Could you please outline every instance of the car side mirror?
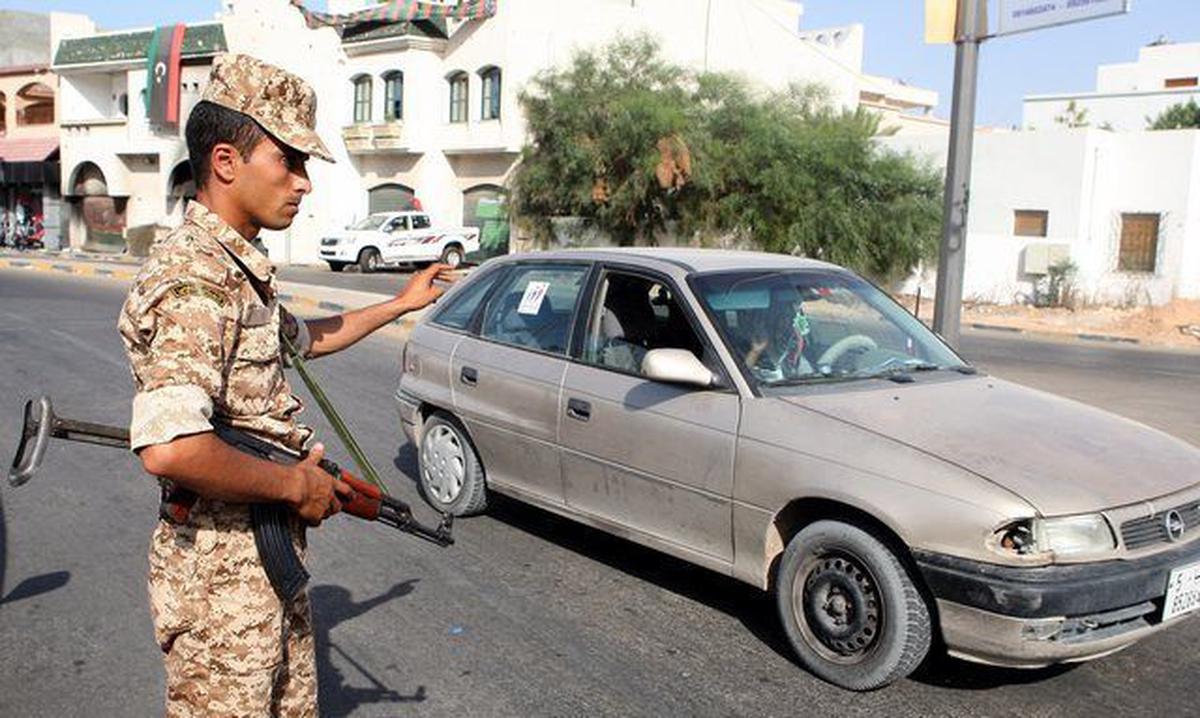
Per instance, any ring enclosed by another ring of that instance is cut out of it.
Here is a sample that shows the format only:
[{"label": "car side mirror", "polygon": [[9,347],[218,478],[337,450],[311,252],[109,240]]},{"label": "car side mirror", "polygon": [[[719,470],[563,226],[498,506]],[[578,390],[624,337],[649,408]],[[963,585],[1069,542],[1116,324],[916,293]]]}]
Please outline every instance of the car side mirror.
[{"label": "car side mirror", "polygon": [[645,354],[642,365],[643,375],[652,380],[680,384],[685,384],[705,388],[712,388],[716,383],[716,377],[690,350],[664,348],[651,350]]}]

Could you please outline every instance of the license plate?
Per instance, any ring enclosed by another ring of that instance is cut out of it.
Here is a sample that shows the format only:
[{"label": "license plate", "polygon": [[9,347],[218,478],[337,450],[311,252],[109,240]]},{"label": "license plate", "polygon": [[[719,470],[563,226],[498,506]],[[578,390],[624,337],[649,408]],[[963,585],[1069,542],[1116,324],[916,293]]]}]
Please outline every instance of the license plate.
[{"label": "license plate", "polygon": [[1169,575],[1163,616],[1162,620],[1166,621],[1178,616],[1195,611],[1200,608],[1200,563],[1174,569]]}]

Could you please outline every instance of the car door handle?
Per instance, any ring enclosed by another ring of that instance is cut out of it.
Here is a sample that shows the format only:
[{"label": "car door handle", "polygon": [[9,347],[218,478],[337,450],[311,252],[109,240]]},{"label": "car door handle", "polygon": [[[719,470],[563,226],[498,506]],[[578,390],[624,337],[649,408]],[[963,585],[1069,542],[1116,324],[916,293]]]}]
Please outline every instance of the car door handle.
[{"label": "car door handle", "polygon": [[591,412],[591,408],[590,403],[577,399],[569,399],[567,406],[567,416],[582,422],[586,422],[590,420]]},{"label": "car door handle", "polygon": [[463,366],[460,372],[460,382],[469,386],[476,386],[478,382],[478,374],[477,370],[471,367]]}]

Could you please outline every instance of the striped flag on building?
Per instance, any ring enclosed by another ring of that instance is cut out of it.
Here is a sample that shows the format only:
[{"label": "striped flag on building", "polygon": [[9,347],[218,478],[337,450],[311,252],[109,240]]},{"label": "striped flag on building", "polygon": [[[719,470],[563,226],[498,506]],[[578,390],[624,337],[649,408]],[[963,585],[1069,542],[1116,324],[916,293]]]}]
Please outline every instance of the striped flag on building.
[{"label": "striped flag on building", "polygon": [[369,9],[339,15],[312,11],[307,9],[300,0],[291,0],[292,4],[303,14],[309,27],[314,27],[376,21],[381,22],[399,22],[419,20],[432,20],[453,19],[466,20],[485,19],[495,15],[497,0],[461,0],[457,5],[452,5],[414,0],[389,0]]},{"label": "striped flag on building", "polygon": [[182,45],[187,28],[182,22],[172,26],[163,26],[155,29],[147,53],[146,107],[151,127],[172,130],[177,129],[180,121],[180,81]]}]

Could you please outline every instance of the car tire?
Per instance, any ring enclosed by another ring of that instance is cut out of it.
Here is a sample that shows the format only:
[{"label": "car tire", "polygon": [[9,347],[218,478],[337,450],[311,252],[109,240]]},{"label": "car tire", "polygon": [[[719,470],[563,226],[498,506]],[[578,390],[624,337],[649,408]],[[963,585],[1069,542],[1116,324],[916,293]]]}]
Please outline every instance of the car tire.
[{"label": "car tire", "polygon": [[456,244],[452,244],[445,247],[442,252],[440,257],[439,262],[450,266],[456,268],[462,263],[465,257],[462,246]]},{"label": "car tire", "polygon": [[866,530],[841,521],[823,520],[808,525],[792,539],[783,555],[776,580],[776,602],[785,632],[802,665],[813,674],[837,686],[858,692],[881,688],[912,673],[925,658],[932,642],[931,614],[927,604],[909,572],[894,551]]},{"label": "car tire", "polygon": [[328,264],[332,272],[341,272],[346,267],[347,263],[345,262],[339,262],[329,261]]},{"label": "car tire", "polygon": [[434,509],[457,516],[477,515],[485,510],[487,502],[485,473],[474,447],[461,424],[447,413],[435,412],[424,422],[418,454],[418,486],[423,497]]},{"label": "car tire", "polygon": [[360,253],[358,259],[358,264],[361,272],[365,274],[373,273],[379,269],[381,265],[379,252],[376,248],[370,247],[366,247]]}]

